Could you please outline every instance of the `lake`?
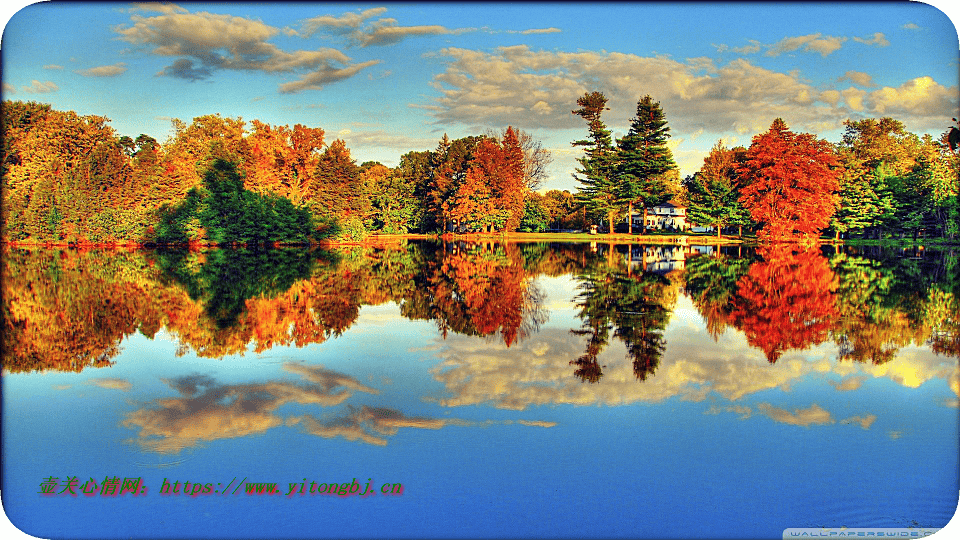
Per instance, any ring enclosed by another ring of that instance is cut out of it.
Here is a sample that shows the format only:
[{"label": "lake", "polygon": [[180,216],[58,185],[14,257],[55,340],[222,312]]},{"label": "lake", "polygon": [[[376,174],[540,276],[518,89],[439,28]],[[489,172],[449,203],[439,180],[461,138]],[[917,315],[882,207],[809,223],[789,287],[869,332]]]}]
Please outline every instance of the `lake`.
[{"label": "lake", "polygon": [[960,392],[960,267],[957,250],[741,246],[408,242],[376,247],[350,246],[331,249],[92,250],[6,248],[3,258],[3,500],[12,523],[41,538],[198,537],[629,537],[780,538],[786,528],[830,527],[940,528],[954,516],[958,501],[958,396]]}]

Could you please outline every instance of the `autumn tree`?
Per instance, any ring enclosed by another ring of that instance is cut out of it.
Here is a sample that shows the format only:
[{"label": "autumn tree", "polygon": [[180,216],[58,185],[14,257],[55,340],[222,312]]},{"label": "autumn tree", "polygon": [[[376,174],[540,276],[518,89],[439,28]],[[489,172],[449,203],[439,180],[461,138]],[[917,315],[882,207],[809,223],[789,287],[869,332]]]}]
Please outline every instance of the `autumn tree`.
[{"label": "autumn tree", "polygon": [[247,164],[247,188],[260,193],[272,193],[288,198],[295,204],[307,203],[312,197],[311,188],[315,174],[320,162],[320,154],[323,149],[324,133],[321,128],[310,128],[297,123],[292,130],[287,126],[274,126],[255,120],[252,123],[254,130],[247,138],[252,160]]},{"label": "autumn tree", "polygon": [[520,140],[512,127],[508,127],[500,145],[500,156],[496,178],[493,188],[496,195],[495,204],[506,212],[506,220],[503,227],[506,231],[516,231],[524,215],[524,202],[527,191],[527,184],[525,180],[524,155]]},{"label": "autumn tree", "polygon": [[582,205],[578,204],[575,195],[566,190],[561,191],[556,189],[547,191],[544,195],[544,201],[549,213],[551,226],[558,229],[563,228],[584,228],[586,224],[583,218]]},{"label": "autumn tree", "polygon": [[87,242],[105,240],[121,236],[118,227],[126,221],[126,209],[130,204],[132,190],[129,157],[106,117],[98,116],[81,116],[72,111],[60,112],[44,104],[4,101],[2,105],[3,139],[3,203],[0,207],[3,218],[3,240],[8,241],[22,241]]},{"label": "autumn tree", "polygon": [[310,189],[311,198],[308,204],[314,216],[323,221],[335,220],[339,224],[343,236],[352,240],[359,240],[363,238],[372,222],[373,210],[370,200],[370,193],[366,192],[360,181],[360,169],[343,140],[337,139],[328,146],[320,156]]},{"label": "autumn tree", "polygon": [[359,178],[364,191],[370,193],[373,212],[373,228],[385,234],[404,234],[416,227],[414,220],[418,210],[419,204],[414,196],[415,186],[413,182],[395,171],[379,163],[373,162],[361,164]]},{"label": "autumn tree", "polygon": [[454,197],[450,202],[448,212],[457,225],[458,231],[463,223],[485,231],[502,230],[515,231],[523,217],[526,188],[523,178],[523,156],[519,141],[512,129],[508,128],[502,142],[491,138],[479,139],[472,153],[472,159],[468,162],[465,176],[458,184]]},{"label": "autumn tree", "polygon": [[875,189],[875,184],[871,181],[872,175],[862,167],[852,152],[841,149],[838,156],[843,166],[838,181],[838,208],[831,220],[830,227],[835,233],[835,239],[839,240],[840,234],[861,230],[878,225],[885,215],[892,215],[893,209],[891,198],[882,198]]},{"label": "autumn tree", "polygon": [[527,195],[525,202],[524,214],[520,224],[519,230],[522,232],[541,232],[550,227],[551,217],[550,209],[546,197],[536,192],[532,192]]},{"label": "autumn tree", "polygon": [[647,95],[638,102],[636,115],[631,121],[631,125],[626,135],[617,141],[616,160],[616,177],[618,197],[622,204],[626,204],[627,208],[628,232],[632,234],[632,222],[633,208],[636,203],[643,208],[643,224],[640,229],[641,235],[645,229],[647,207],[659,205],[671,197],[665,179],[667,172],[677,169],[671,151],[667,145],[667,140],[670,136],[665,115],[659,103]]},{"label": "autumn tree", "polygon": [[401,156],[400,161],[393,174],[398,181],[410,186],[412,190],[412,200],[415,205],[411,208],[410,221],[410,231],[426,231],[428,217],[427,212],[427,205],[429,200],[431,179],[431,159],[432,153],[428,151],[411,151]]},{"label": "autumn tree", "polygon": [[245,124],[241,118],[224,118],[218,114],[195,117],[190,125],[178,119],[171,120],[174,133],[170,140],[165,143],[163,149],[163,158],[164,174],[159,178],[163,184],[162,190],[168,201],[175,202],[181,200],[189,190],[203,185],[203,176],[213,162],[219,159],[233,163],[244,169],[250,158],[249,145],[245,137]]},{"label": "autumn tree", "polygon": [[806,133],[796,134],[789,131],[785,121],[777,118],[768,132],[755,136],[742,162],[737,167],[737,173],[744,181],[740,201],[747,208],[754,220],[763,225],[757,236],[765,241],[785,240],[797,233],[804,238],[816,238],[829,223],[837,205],[838,178],[840,173],[835,155],[830,144]]},{"label": "autumn tree", "polygon": [[[519,142],[523,154],[524,178],[525,186],[529,192],[533,192],[540,188],[548,176],[547,167],[553,162],[553,158],[549,150],[543,147],[542,142],[526,131],[510,127]],[[493,138],[502,143],[505,139],[507,130],[499,131],[487,131],[487,137]]]},{"label": "autumn tree", "polygon": [[840,214],[842,219],[835,224],[841,229],[858,229],[856,221],[846,227],[848,214],[859,214],[866,223],[862,228],[879,236],[881,231],[901,228],[903,222],[918,222],[919,214],[911,184],[905,179],[916,163],[919,138],[908,132],[900,121],[887,117],[879,119],[848,120],[844,122],[845,130],[838,149],[848,176],[842,179],[847,184],[841,192]]},{"label": "autumn tree", "polygon": [[[478,227],[482,230],[489,230],[495,227],[502,227],[506,220],[506,212],[497,209],[493,199],[490,184],[491,179],[483,166],[476,165],[468,169],[463,182],[459,185],[452,200],[448,211],[448,215],[455,225],[455,230],[460,231],[463,225]],[[497,149],[494,143],[487,138],[478,143],[476,159],[483,160],[488,153],[497,153]]]},{"label": "autumn tree", "polygon": [[944,224],[944,235],[951,239],[955,239],[960,233],[960,151],[958,147],[960,139],[960,129],[955,126],[943,133],[936,143],[940,152],[941,158],[949,172],[948,176],[954,181],[951,195],[947,195],[937,211],[938,217]]},{"label": "autumn tree", "polygon": [[587,122],[588,138],[575,141],[571,145],[583,148],[585,155],[577,160],[580,165],[573,177],[582,184],[577,195],[578,200],[592,216],[602,216],[606,218],[611,234],[613,230],[613,223],[621,209],[619,203],[620,198],[615,175],[616,154],[613,146],[611,132],[600,118],[604,110],[610,110],[606,107],[607,99],[601,92],[594,91],[578,98],[577,103],[581,108],[571,112],[581,117]]},{"label": "autumn tree", "polygon": [[427,225],[445,232],[452,218],[451,213],[455,205],[455,198],[460,186],[464,181],[473,159],[473,154],[478,144],[485,137],[479,136],[469,136],[451,141],[446,133],[430,157],[430,180],[427,191],[426,203],[431,223]]},{"label": "autumn tree", "polygon": [[749,214],[739,200],[741,183],[736,173],[736,165],[746,152],[742,147],[727,149],[721,142],[716,144],[704,159],[704,163],[700,170],[692,176],[686,178],[684,183],[687,193],[687,217],[694,223],[702,225],[711,225],[716,227],[718,239],[724,226],[736,225],[742,227],[748,224],[750,220]]},{"label": "autumn tree", "polygon": [[951,169],[949,161],[951,156],[941,142],[935,141],[928,135],[924,135],[917,153],[914,167],[907,176],[908,182],[913,188],[913,193],[919,195],[922,214],[919,221],[919,228],[938,228],[943,236],[955,236],[960,230],[960,212],[956,205],[958,191],[956,169]]}]

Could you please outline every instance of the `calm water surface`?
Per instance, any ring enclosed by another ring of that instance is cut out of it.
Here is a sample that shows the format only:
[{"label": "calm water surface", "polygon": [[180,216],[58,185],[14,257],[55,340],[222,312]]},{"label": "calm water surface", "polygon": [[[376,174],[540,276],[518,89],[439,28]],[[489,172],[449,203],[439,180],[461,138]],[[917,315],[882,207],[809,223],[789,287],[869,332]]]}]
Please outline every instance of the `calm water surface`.
[{"label": "calm water surface", "polygon": [[[654,537],[779,538],[787,527],[943,527],[957,510],[960,317],[960,266],[955,253],[930,250],[768,249],[567,244],[411,244],[319,250],[102,251],[8,249],[3,256],[3,500],[13,524],[38,537]],[[367,497],[309,493],[354,480]],[[101,495],[113,478],[146,488],[142,494]],[[162,494],[164,483],[188,482],[204,486],[195,495]],[[277,483],[278,495],[247,495],[248,483]]]}]

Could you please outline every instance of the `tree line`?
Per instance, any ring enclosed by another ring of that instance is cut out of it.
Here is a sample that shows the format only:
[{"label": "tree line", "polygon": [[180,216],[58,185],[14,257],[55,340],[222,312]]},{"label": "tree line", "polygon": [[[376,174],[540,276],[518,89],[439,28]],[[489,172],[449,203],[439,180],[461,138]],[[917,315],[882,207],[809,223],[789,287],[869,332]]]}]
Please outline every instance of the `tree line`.
[{"label": "tree line", "polygon": [[677,168],[666,140],[670,137],[664,110],[648,95],[640,100],[626,136],[615,141],[601,116],[608,100],[601,92],[591,92],[578,99],[580,108],[571,112],[587,122],[588,137],[571,143],[585,150],[574,177],[580,184],[576,198],[590,218],[605,224],[612,233],[616,222],[626,218],[626,230],[632,233],[634,208],[644,208],[642,224],[647,224],[646,209],[673,199],[687,208],[687,218],[693,224],[714,227],[718,234],[734,226],[742,237],[744,227],[755,232],[760,240],[811,239],[828,232],[838,237],[940,236],[955,239],[960,231],[960,154],[957,149],[960,132],[955,126],[936,139],[909,133],[901,122],[891,118],[847,120],[842,140],[835,145],[808,133],[793,133],[782,119],[776,118],[767,132],[754,136],[749,147],[728,148],[719,140],[706,157],[700,170],[678,182]]},{"label": "tree line", "polygon": [[34,102],[5,101],[2,105],[3,145],[2,165],[3,187],[2,226],[4,242],[45,243],[120,243],[303,244],[336,235],[356,241],[373,232],[388,234],[457,231],[487,231],[540,230],[551,217],[536,189],[545,177],[550,154],[528,133],[513,128],[452,140],[445,135],[434,150],[407,152],[393,169],[376,162],[357,163],[342,139],[327,143],[323,129],[299,124],[292,127],[211,115],[194,118],[190,124],[174,119],[172,135],[163,143],[148,135],[118,136],[103,116],[83,116]]},{"label": "tree line", "polygon": [[[615,140],[602,119],[608,99],[598,91],[581,96],[573,113],[587,121],[588,137],[571,143],[584,151],[573,176],[580,183],[576,192],[553,190],[538,194],[552,156],[531,134],[513,128],[450,140],[445,134],[434,150],[406,152],[392,169],[376,162],[357,163],[342,139],[327,143],[323,129],[299,124],[292,127],[211,115],[194,118],[191,124],[173,119],[173,134],[162,144],[149,135],[118,136],[104,116],[83,116],[34,102],[5,101],[2,105],[2,241],[29,243],[175,243],[302,244],[334,236],[357,241],[369,234],[581,230],[598,221],[612,232],[626,216],[641,215],[640,235],[647,229],[646,209],[672,200],[687,208],[688,222],[713,228],[755,232],[762,241],[824,235],[839,237],[939,236],[954,239],[960,231],[960,153],[956,152],[957,127],[936,139],[909,133],[901,122],[888,118],[847,121],[841,142],[830,143],[811,134],[792,132],[782,119],[776,119],[767,132],[755,136],[749,147],[727,148],[721,140],[709,151],[700,170],[682,180],[668,144],[670,132],[663,108],[649,95],[640,99],[626,135]],[[635,220],[627,218],[623,228],[633,234]]]}]

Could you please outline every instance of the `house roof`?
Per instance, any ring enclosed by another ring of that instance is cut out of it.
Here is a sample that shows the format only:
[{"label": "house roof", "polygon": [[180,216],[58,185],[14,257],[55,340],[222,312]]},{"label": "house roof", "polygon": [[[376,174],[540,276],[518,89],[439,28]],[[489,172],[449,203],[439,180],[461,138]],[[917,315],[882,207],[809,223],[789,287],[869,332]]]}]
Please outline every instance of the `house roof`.
[{"label": "house roof", "polygon": [[661,207],[665,207],[667,208],[671,207],[676,208],[684,208],[686,207],[675,200],[671,199],[671,200],[666,202],[659,205],[654,206],[653,208]]}]

